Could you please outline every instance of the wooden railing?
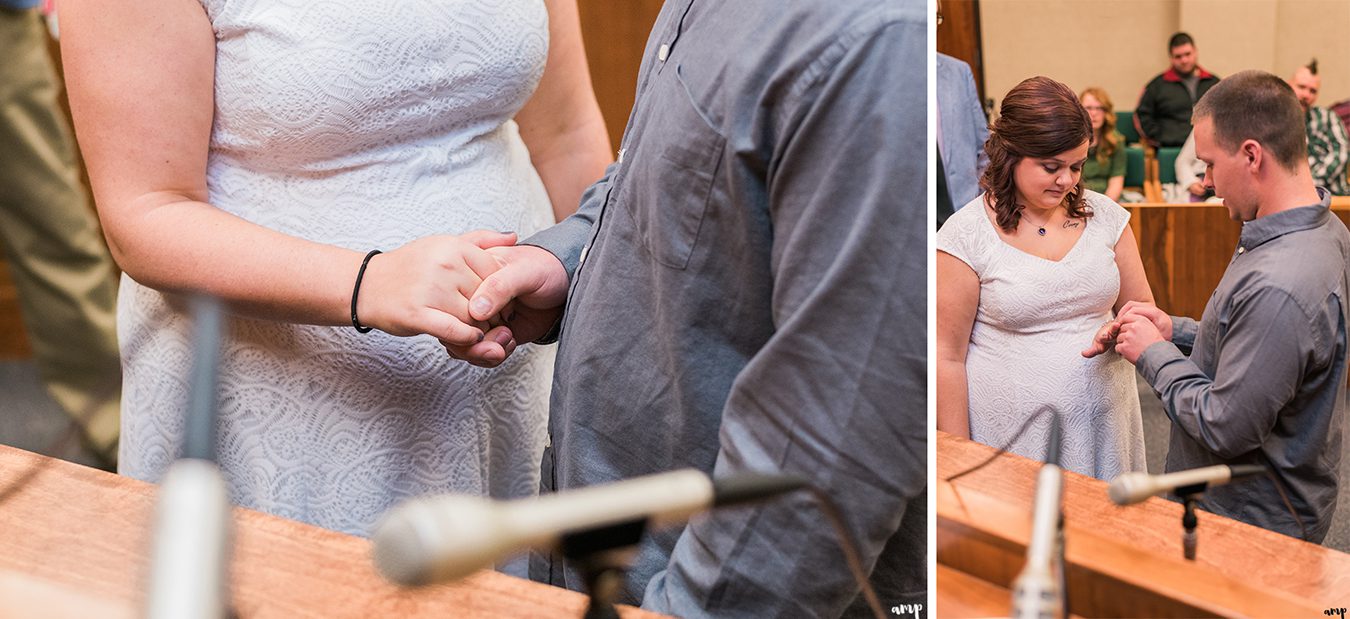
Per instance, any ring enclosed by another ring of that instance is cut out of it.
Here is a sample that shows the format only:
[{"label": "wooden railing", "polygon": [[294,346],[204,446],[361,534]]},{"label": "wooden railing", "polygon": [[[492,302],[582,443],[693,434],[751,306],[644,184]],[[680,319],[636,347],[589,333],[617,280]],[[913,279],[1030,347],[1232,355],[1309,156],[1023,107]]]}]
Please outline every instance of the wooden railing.
[{"label": "wooden railing", "polygon": [[[1159,307],[1174,315],[1200,317],[1211,294],[1217,286],[1237,244],[1242,225],[1231,219],[1225,206],[1213,203],[1178,204],[1158,203],[1138,203],[1125,205],[1132,213],[1131,226],[1139,245],[1146,274]],[[1332,198],[1332,211],[1350,228],[1350,197]]]}]

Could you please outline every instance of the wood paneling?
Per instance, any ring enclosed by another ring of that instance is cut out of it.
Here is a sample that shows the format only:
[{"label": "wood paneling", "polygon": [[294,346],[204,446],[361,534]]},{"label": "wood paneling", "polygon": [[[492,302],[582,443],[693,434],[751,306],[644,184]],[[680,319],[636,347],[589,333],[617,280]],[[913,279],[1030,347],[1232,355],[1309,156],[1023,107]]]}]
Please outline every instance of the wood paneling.
[{"label": "wood paneling", "polygon": [[936,29],[937,35],[936,50],[965,62],[971,67],[981,104],[986,100],[980,29],[980,13],[978,0],[940,0],[940,11],[944,20]]},{"label": "wood paneling", "polygon": [[[1336,601],[1350,598],[1350,555],[1202,511],[1199,515],[1197,560],[1189,562],[1181,557],[1181,505],[1157,497],[1125,508],[1108,501],[1106,482],[1065,472],[1063,486],[1067,572],[1071,611],[1086,616],[1313,616]],[[937,440],[937,556],[938,564],[1007,590],[1024,564],[1025,549],[1030,537],[1032,508],[1040,463],[1006,453],[984,468],[950,483],[944,480],[991,457],[994,449],[938,431]],[[938,583],[939,592],[947,587],[940,572]],[[970,589],[963,578],[954,585]],[[939,616],[948,616],[939,605]]]},{"label": "wood paneling", "polygon": [[650,30],[663,4],[662,0],[578,0],[582,31],[595,92],[615,151],[620,142],[635,96],[637,72]]},{"label": "wood paneling", "polygon": [[[66,599],[78,609],[93,603],[113,611],[99,616],[129,616],[143,605],[152,531],[150,525],[158,487],[136,480],[0,445],[0,531],[4,532],[4,551],[0,553],[0,593],[16,594],[0,596],[0,616],[81,616],[64,607]],[[378,577],[371,560],[371,541],[236,507],[233,511],[231,599],[239,617],[258,619],[268,617],[580,617],[587,601],[581,594],[484,570],[460,582],[417,589],[401,589]],[[628,607],[619,609],[621,617],[654,619],[661,616]],[[38,475],[22,482],[32,467],[42,467]],[[23,482],[20,492],[4,492]],[[61,592],[79,592],[73,600]],[[4,586],[19,580],[23,587]]]}]

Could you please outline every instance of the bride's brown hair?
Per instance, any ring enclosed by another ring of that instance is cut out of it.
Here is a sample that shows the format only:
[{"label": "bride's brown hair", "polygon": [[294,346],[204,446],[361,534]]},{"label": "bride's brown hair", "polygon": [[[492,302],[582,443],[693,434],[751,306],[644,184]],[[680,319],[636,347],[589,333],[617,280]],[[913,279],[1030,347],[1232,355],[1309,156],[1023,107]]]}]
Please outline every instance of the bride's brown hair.
[{"label": "bride's brown hair", "polygon": [[[1009,233],[1016,229],[1020,221],[1022,208],[1017,201],[1018,192],[1014,179],[1014,168],[1024,157],[1048,158],[1076,148],[1094,138],[1090,117],[1074,92],[1062,83],[1045,77],[1037,76],[1025,80],[1012,89],[1002,101],[999,118],[992,124],[985,148],[989,162],[980,180],[981,187],[985,193],[985,203],[994,209],[998,226]],[[1069,218],[1091,218],[1091,210],[1084,202],[1084,190],[1081,180],[1064,196]]]}]

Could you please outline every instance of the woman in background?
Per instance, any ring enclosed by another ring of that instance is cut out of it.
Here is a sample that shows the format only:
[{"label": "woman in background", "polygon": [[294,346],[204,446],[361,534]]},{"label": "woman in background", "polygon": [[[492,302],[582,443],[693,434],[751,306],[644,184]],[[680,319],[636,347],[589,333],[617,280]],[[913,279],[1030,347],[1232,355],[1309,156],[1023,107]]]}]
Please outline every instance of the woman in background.
[{"label": "woman in background", "polygon": [[1116,130],[1116,117],[1110,97],[1101,88],[1091,87],[1080,93],[1079,98],[1091,121],[1094,138],[1088,153],[1088,159],[1082,170],[1082,183],[1087,189],[1103,194],[1114,202],[1119,202],[1123,190],[1127,164],[1125,137]]},{"label": "woman in background", "polygon": [[1022,82],[1006,95],[985,147],[990,161],[980,181],[984,193],[950,217],[937,236],[937,392],[938,429],[1037,459],[1044,457],[1051,419],[1045,415],[1014,441],[1017,432],[1030,417],[1047,410],[1059,416],[1063,432],[1061,466],[1103,479],[1145,468],[1143,431],[1133,365],[1113,352],[1086,359],[1081,353],[1127,301],[1153,301],[1128,220],[1128,212],[1106,196],[1084,189],[1081,179],[1095,132],[1088,113],[1070,89],[1048,78],[1036,77]]},{"label": "woman in background", "polygon": [[479,280],[497,266],[483,247],[515,242],[511,234],[482,233],[471,242],[452,236],[481,229],[530,234],[575,210],[582,190],[601,175],[610,151],[585,64],[575,0],[453,0],[445,3],[384,0],[62,0],[63,57],[76,126],[109,244],[125,274],[118,310],[125,380],[120,472],[157,482],[181,445],[191,347],[182,291],[200,291],[225,299],[233,312],[220,366],[219,460],[237,504],[361,536],[393,502],[415,495],[461,491],[508,499],[537,492],[552,366],[552,349],[527,346],[493,371],[449,359],[442,344],[478,342],[487,326],[456,324]]}]

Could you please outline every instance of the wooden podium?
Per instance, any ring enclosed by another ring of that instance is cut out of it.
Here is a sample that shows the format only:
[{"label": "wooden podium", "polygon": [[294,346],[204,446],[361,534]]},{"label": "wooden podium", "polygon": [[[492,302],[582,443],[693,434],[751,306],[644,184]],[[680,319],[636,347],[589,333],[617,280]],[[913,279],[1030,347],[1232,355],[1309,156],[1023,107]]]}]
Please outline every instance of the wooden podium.
[{"label": "wooden podium", "polygon": [[[0,445],[0,617],[133,617],[142,614],[151,538],[150,525],[157,489],[155,485]],[[358,617],[581,617],[588,600],[580,594],[487,571],[455,584],[406,591],[386,582],[373,570],[369,541],[246,509],[235,509],[231,584],[233,608],[239,618]],[[635,619],[661,616],[624,606],[620,616]]]},{"label": "wooden podium", "polygon": [[[1325,609],[1344,607],[1350,600],[1350,555],[1205,512],[1199,511],[1197,560],[1189,562],[1182,557],[1182,505],[1156,497],[1130,507],[1118,507],[1108,500],[1106,482],[1067,472],[1064,480],[1065,554],[1070,610],[1075,615],[1098,617],[1198,617],[1231,616],[1269,617],[1322,616]],[[982,469],[949,483],[944,480],[985,460],[995,452],[989,447],[938,431],[936,486],[937,615],[944,617],[1009,616],[1011,584],[1021,570],[1030,535],[1033,499],[1040,463],[1006,453]]]}]

